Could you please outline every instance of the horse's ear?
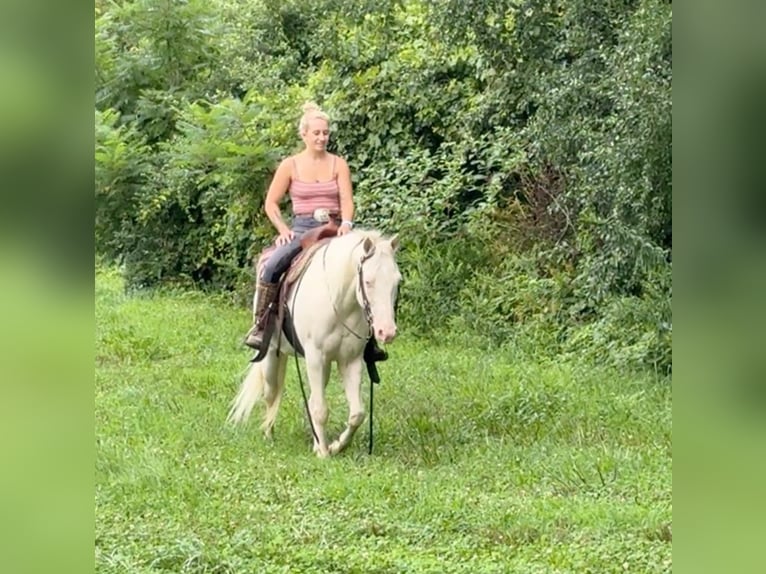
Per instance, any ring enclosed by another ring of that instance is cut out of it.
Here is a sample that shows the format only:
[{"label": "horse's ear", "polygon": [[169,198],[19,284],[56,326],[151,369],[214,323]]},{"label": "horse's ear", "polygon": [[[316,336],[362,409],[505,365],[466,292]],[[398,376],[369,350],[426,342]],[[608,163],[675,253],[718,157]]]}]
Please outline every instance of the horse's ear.
[{"label": "horse's ear", "polygon": [[375,245],[373,241],[370,237],[365,237],[363,244],[364,253],[369,256],[370,254],[371,256],[374,251],[375,247]]},{"label": "horse's ear", "polygon": [[394,234],[389,240],[391,245],[392,250],[395,251],[397,250],[400,244],[398,234]]}]

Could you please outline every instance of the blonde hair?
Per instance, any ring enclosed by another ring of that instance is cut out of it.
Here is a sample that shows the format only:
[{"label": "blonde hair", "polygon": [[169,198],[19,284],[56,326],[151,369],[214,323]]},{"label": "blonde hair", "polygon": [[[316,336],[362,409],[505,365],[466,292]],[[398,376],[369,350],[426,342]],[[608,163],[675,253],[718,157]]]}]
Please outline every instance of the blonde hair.
[{"label": "blonde hair", "polygon": [[303,110],[304,112],[299,123],[299,133],[302,135],[307,131],[309,122],[311,120],[317,118],[325,120],[329,127],[330,121],[329,117],[314,101],[307,101],[303,106]]}]

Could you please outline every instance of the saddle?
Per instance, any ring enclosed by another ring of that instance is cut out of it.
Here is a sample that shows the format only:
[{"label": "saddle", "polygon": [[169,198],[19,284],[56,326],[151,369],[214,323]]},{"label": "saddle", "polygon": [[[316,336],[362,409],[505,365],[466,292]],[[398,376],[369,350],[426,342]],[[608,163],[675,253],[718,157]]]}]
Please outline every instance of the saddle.
[{"label": "saddle", "polygon": [[330,239],[337,236],[337,232],[338,226],[332,221],[324,225],[313,229],[303,235],[300,241],[302,250],[293,260],[287,271],[281,279],[280,294],[285,289],[285,285],[288,288],[298,279],[318,248],[325,244]]}]

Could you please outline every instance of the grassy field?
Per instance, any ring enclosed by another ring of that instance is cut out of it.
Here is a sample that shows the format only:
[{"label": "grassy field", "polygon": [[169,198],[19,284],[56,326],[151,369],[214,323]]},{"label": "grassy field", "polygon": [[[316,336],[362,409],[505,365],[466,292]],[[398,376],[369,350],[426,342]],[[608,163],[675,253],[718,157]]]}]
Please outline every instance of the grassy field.
[{"label": "grassy field", "polygon": [[[422,345],[404,333],[389,349],[393,358],[380,366],[382,381],[375,394],[375,453],[367,456],[367,422],[344,455],[320,461],[310,453],[310,438],[292,359],[273,444],[263,441],[259,431],[261,409],[245,428],[229,428],[223,422],[250,355],[239,342],[248,325],[248,312],[221,299],[192,292],[126,296],[117,273],[102,270],[97,274],[96,455],[96,524],[95,557],[97,572],[132,573],[166,572],[211,573],[440,573],[671,572],[671,395],[669,381],[529,356],[493,355],[466,347]],[[348,411],[335,375],[329,387],[331,437],[338,435]]]}]

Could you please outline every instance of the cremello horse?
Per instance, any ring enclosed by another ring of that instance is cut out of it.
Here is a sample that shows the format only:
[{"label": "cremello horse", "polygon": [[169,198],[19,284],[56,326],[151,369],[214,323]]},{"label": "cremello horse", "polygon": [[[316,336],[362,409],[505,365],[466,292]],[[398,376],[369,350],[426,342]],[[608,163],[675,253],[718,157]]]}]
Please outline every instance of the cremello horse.
[{"label": "cremello horse", "polygon": [[[394,257],[399,243],[396,236],[388,238],[375,231],[360,230],[332,239],[318,250],[287,298],[287,307],[294,320],[295,332],[304,351],[310,391],[308,406],[314,433],[314,452],[321,457],[340,452],[349,445],[355,432],[364,421],[365,413],[361,397],[361,381],[363,369],[363,352],[371,331],[379,342],[386,343],[392,341],[396,334],[394,307],[401,276]],[[267,438],[271,437],[282,395],[288,354],[296,353],[283,334],[275,333],[271,340],[269,351],[261,361],[251,365],[229,412],[228,421],[241,424],[247,420],[255,404],[261,399],[265,402],[266,410],[262,428]],[[333,361],[337,364],[349,406],[347,426],[336,440],[328,445],[325,430],[329,412],[324,394]]]}]

